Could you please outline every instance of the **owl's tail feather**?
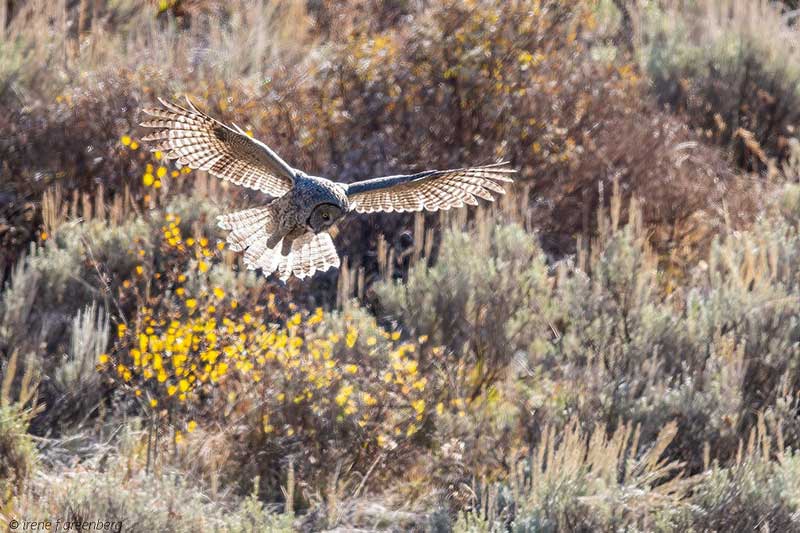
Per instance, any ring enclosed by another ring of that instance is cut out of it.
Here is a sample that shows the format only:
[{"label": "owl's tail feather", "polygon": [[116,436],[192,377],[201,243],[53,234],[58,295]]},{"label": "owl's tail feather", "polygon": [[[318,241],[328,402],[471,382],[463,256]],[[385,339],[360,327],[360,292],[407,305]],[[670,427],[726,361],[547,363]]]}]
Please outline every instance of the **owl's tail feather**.
[{"label": "owl's tail feather", "polygon": [[281,257],[281,261],[278,266],[280,278],[285,280],[292,274],[300,278],[313,276],[317,272],[327,271],[330,267],[339,268],[340,260],[331,237],[327,232],[321,232],[316,234],[312,232],[306,232],[292,242],[290,254]]},{"label": "owl's tail feather", "polygon": [[293,240],[288,254],[284,255],[282,251],[283,239],[273,249],[268,246],[266,240],[262,240],[249,247],[245,253],[244,260],[249,269],[261,268],[266,277],[277,270],[280,279],[285,281],[293,274],[299,278],[310,277],[317,272],[327,271],[330,267],[340,267],[340,261],[332,240],[327,232],[317,233],[307,232]]},{"label": "owl's tail feather", "polygon": [[326,232],[317,233],[307,232],[292,240],[287,254],[284,249],[284,236],[277,233],[277,229],[268,207],[255,208],[219,217],[218,222],[221,228],[231,230],[228,237],[229,249],[236,251],[245,250],[244,262],[248,269],[261,268],[266,277],[277,271],[281,280],[286,280],[293,274],[299,278],[308,277],[319,271],[325,271],[332,267],[340,267],[340,260],[330,235]]}]

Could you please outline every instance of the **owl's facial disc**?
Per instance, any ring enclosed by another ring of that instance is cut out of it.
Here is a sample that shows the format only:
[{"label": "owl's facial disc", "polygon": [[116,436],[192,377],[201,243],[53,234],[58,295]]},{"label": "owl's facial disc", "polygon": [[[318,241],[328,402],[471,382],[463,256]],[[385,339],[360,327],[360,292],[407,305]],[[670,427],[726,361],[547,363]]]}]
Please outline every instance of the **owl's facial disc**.
[{"label": "owl's facial disc", "polygon": [[343,216],[344,212],[340,207],[333,204],[321,204],[315,207],[308,220],[308,225],[316,234],[327,229],[333,225],[337,220]]}]

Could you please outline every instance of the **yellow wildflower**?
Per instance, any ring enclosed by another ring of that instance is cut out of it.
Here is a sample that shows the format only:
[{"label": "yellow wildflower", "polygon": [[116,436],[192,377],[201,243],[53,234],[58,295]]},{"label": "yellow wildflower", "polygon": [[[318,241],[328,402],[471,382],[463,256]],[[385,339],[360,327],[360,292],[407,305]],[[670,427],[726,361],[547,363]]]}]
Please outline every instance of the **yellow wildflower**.
[{"label": "yellow wildflower", "polygon": [[376,398],[370,394],[366,392],[364,392],[362,398],[363,396],[363,400],[366,405],[371,406],[375,405],[378,403]]},{"label": "yellow wildflower", "polygon": [[348,400],[353,391],[353,385],[348,385],[346,386],[342,386],[339,391],[335,399],[336,403],[340,406],[343,406]]},{"label": "yellow wildflower", "polygon": [[355,328],[349,327],[346,337],[346,344],[348,348],[352,348],[355,346],[358,336],[358,332]]}]

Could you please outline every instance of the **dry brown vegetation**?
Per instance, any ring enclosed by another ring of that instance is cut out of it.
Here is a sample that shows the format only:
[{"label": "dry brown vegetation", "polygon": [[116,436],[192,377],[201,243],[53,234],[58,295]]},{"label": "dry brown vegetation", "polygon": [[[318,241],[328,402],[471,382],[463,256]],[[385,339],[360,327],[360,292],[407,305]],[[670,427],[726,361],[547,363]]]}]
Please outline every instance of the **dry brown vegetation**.
[{"label": "dry brown vegetation", "polygon": [[[800,274],[800,150],[796,14],[769,2],[706,0],[680,3],[591,0],[326,2],[215,1],[116,2],[27,0],[0,3],[0,347],[0,520],[122,520],[126,531],[301,531],[352,528],[398,531],[799,531]],[[186,93],[211,114],[249,129],[298,168],[347,181],[402,171],[509,159],[520,171],[518,182],[500,203],[452,213],[353,217],[340,226],[335,242],[344,258],[342,269],[287,284],[245,271],[213,223],[220,210],[264,199],[171,164],[139,144],[141,107]]]}]

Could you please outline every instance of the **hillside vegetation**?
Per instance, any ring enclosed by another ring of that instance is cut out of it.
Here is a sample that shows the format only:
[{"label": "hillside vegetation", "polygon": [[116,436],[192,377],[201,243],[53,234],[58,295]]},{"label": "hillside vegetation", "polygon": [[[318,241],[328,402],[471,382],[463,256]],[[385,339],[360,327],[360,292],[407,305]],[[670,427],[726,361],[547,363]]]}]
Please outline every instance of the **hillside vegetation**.
[{"label": "hillside vegetation", "polygon": [[[595,531],[800,531],[800,31],[792,2],[716,0],[626,2],[622,0],[165,1],[11,0],[0,7],[0,523],[111,521],[127,531],[413,531],[441,533]],[[167,160],[143,144],[142,107],[186,96],[214,117],[239,124],[299,169],[348,182],[374,176],[508,160],[520,173],[503,200],[453,212],[349,217],[335,231],[343,267],[287,284],[243,268],[240,254],[227,250],[215,216],[265,199]]]}]

